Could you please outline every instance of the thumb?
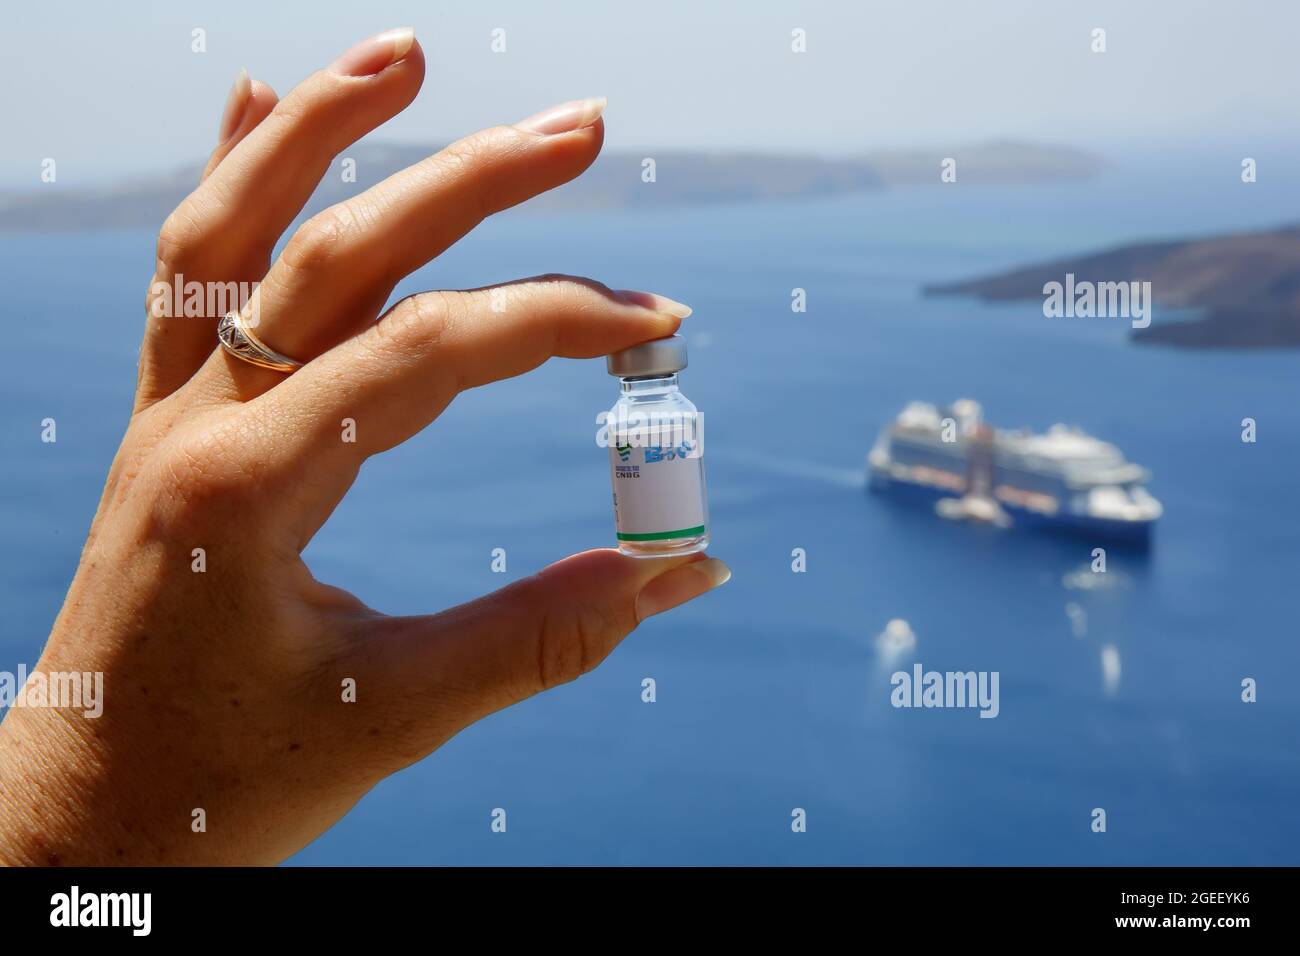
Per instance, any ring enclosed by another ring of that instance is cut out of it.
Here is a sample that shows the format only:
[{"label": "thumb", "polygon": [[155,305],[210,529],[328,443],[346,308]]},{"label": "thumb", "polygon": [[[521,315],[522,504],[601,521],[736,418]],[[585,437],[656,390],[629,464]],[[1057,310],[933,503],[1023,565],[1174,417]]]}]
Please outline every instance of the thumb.
[{"label": "thumb", "polygon": [[700,554],[669,558],[631,558],[609,548],[577,554],[489,595],[438,614],[421,617],[389,617],[372,620],[342,666],[357,677],[358,699],[369,734],[367,749],[384,740],[389,772],[422,758],[472,722],[551,687],[570,681],[595,668],[641,621],[692,599],[726,582],[732,573],[722,561]]}]

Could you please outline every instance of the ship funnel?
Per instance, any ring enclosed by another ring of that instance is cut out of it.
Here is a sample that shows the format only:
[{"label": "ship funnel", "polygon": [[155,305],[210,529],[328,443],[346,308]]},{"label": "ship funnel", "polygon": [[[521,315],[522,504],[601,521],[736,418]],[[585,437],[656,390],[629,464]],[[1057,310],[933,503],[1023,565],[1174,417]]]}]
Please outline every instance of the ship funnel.
[{"label": "ship funnel", "polygon": [[954,402],[951,407],[951,411],[963,437],[968,437],[974,434],[982,422],[982,407],[976,400],[963,398]]}]

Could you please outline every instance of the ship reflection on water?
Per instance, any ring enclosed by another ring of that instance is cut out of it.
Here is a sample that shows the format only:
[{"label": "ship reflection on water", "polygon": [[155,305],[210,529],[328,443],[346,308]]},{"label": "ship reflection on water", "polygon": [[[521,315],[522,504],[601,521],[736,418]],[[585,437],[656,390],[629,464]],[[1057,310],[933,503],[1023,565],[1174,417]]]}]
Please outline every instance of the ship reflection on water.
[{"label": "ship reflection on water", "polygon": [[911,402],[879,436],[867,459],[870,490],[930,504],[942,518],[977,522],[1003,528],[1026,527],[1086,535],[1095,539],[1146,548],[1163,507],[1145,488],[1148,471],[1126,460],[1119,449],[1076,428],[1055,424],[1045,434],[998,430],[983,422],[980,404],[964,398],[943,409],[924,402]]}]

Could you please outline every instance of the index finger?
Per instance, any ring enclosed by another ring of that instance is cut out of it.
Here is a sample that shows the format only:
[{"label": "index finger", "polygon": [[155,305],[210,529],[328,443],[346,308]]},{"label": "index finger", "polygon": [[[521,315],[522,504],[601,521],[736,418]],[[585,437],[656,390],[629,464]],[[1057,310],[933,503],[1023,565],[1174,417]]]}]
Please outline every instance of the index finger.
[{"label": "index finger", "polygon": [[[337,476],[329,493],[341,500],[364,458],[397,445],[429,425],[460,391],[527,372],[552,357],[593,358],[674,333],[691,310],[677,301],[649,293],[611,290],[591,280],[565,276],[545,276],[472,291],[424,293],[402,300],[364,332],[335,347],[244,407],[267,428],[280,429],[279,423],[293,423],[275,441],[280,468],[300,469],[304,462],[336,464],[314,472],[312,484],[329,483],[328,472]],[[304,544],[331,510],[316,502],[302,502],[310,526],[299,529]],[[339,442],[339,423],[346,418],[355,421],[355,441]]]}]

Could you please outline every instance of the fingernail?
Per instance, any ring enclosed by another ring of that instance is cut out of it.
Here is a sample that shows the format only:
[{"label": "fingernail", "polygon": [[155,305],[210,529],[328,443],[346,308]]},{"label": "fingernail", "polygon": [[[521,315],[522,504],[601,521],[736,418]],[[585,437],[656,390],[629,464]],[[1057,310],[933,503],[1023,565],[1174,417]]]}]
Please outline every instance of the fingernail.
[{"label": "fingernail", "polygon": [[376,74],[401,60],[410,50],[414,41],[414,30],[410,26],[383,32],[360,42],[343,54],[329,69],[336,74],[359,77]]},{"label": "fingernail", "polygon": [[692,308],[685,304],[664,296],[652,293],[634,290],[616,290],[616,295],[629,302],[654,311],[666,313],[683,319],[692,314]]},{"label": "fingernail", "polygon": [[731,571],[725,563],[716,558],[706,558],[668,571],[654,579],[641,590],[635,604],[637,619],[641,621],[680,605],[726,583],[731,578]]},{"label": "fingernail", "polygon": [[228,95],[219,128],[218,143],[223,143],[235,132],[247,110],[251,91],[251,82],[246,68],[241,68]]},{"label": "fingernail", "polygon": [[569,132],[591,126],[602,114],[607,102],[606,98],[599,97],[567,102],[550,108],[515,124],[516,128],[531,132],[550,135]]}]

